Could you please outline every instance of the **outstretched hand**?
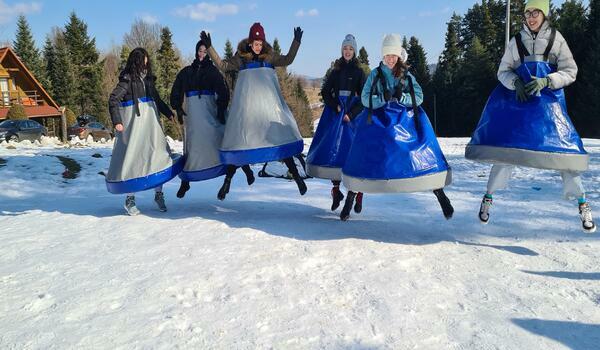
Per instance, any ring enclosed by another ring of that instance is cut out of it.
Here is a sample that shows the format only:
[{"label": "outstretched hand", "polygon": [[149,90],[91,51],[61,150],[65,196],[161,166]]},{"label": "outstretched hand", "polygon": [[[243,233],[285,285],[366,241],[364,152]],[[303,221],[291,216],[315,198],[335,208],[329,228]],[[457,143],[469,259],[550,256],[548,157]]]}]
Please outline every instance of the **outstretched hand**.
[{"label": "outstretched hand", "polygon": [[200,35],[201,40],[203,41],[207,50],[210,46],[211,48],[212,43],[210,33],[205,32],[207,31],[202,31]]},{"label": "outstretched hand", "polygon": [[301,43],[301,37],[302,39],[303,32],[300,27],[296,27],[295,29],[294,27],[294,40],[298,42],[299,43]]}]

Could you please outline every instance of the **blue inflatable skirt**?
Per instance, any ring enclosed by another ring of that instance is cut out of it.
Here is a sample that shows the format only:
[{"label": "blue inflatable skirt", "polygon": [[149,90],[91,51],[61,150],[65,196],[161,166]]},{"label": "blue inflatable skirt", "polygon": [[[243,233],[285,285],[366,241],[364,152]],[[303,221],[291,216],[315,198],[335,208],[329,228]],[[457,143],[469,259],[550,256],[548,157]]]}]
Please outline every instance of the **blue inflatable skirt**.
[{"label": "blue inflatable skirt", "polygon": [[[583,146],[582,142],[568,115],[563,89],[553,90],[546,88],[537,96],[530,96],[528,101],[521,103],[516,98],[516,93],[500,84],[493,92],[485,107],[478,125],[466,150],[465,155],[467,159],[494,164],[510,164],[535,168],[574,171],[584,171],[588,169],[589,157]],[[545,77],[557,69],[545,62],[526,62],[517,69],[518,76],[526,83],[531,81],[531,76]]]},{"label": "blue inflatable skirt", "polygon": [[424,110],[419,107],[419,117],[415,118],[412,108],[408,108],[396,102],[388,102],[386,106],[373,111],[372,124],[368,122],[368,112],[366,108],[357,118],[357,125],[355,137],[343,168],[343,182],[345,187],[354,192],[375,193],[389,193],[429,191],[442,188],[451,183],[451,170],[440,147],[432,127]]},{"label": "blue inflatable skirt", "polygon": [[342,177],[342,168],[345,163],[348,154],[354,137],[354,130],[352,122],[344,122],[343,117],[348,109],[358,100],[358,96],[339,96],[340,105],[343,109],[338,113],[326,105],[320,119],[307,156],[307,174],[313,177],[318,178],[341,181]]}]

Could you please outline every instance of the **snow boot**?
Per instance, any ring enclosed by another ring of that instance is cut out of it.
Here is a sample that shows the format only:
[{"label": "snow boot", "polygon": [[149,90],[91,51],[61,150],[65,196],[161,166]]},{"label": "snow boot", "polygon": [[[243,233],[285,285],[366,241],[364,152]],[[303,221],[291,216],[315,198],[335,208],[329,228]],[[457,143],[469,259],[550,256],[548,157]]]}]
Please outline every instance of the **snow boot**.
[{"label": "snow boot", "polygon": [[591,209],[591,208],[587,202],[584,203],[580,204],[579,205],[579,212],[582,223],[583,230],[587,233],[594,233],[596,230],[596,226],[593,220]]},{"label": "snow boot", "polygon": [[350,216],[350,212],[353,206],[356,193],[351,191],[349,191],[346,198],[345,203],[342,210],[340,215],[340,219],[343,221],[347,221],[348,220]]},{"label": "snow boot", "polygon": [[222,201],[225,199],[227,194],[229,193],[231,181],[231,178],[226,177],[224,180],[224,182],[218,193],[217,198]]},{"label": "snow boot", "polygon": [[129,216],[135,216],[141,213],[139,210],[136,206],[135,200],[135,196],[131,196],[127,195],[124,207],[126,210]]},{"label": "snow boot", "polygon": [[446,195],[443,189],[438,189],[433,191],[442,209],[444,217],[448,220],[452,218],[454,211],[454,209],[449,199]]},{"label": "snow boot", "polygon": [[190,185],[189,181],[182,180],[181,183],[180,187],[176,194],[177,198],[182,198],[184,197],[186,192],[190,189]]},{"label": "snow boot", "polygon": [[345,198],[344,197],[343,193],[342,193],[339,188],[339,184],[338,186],[334,186],[331,191],[332,200],[331,211],[335,211],[340,205],[341,201]]},{"label": "snow boot", "polygon": [[255,181],[255,177],[253,172],[249,165],[245,165],[241,167],[246,176],[247,182],[247,183],[249,186],[253,184]]},{"label": "snow boot", "polygon": [[361,213],[362,209],[363,192],[358,192],[356,196],[356,202],[354,206],[354,212],[358,214]]},{"label": "snow boot", "polygon": [[164,198],[164,193],[161,191],[156,191],[155,194],[154,200],[156,203],[158,207],[159,211],[164,212],[168,211],[167,210],[167,209]]},{"label": "snow boot", "polygon": [[298,189],[301,195],[304,195],[307,191],[307,187],[302,177],[297,173],[296,174],[292,174],[292,176],[298,187]]},{"label": "snow boot", "polygon": [[490,216],[489,212],[493,203],[493,199],[489,196],[488,195],[484,195],[484,196],[481,203],[479,214],[479,218],[482,224],[487,224],[489,220],[489,216]]}]

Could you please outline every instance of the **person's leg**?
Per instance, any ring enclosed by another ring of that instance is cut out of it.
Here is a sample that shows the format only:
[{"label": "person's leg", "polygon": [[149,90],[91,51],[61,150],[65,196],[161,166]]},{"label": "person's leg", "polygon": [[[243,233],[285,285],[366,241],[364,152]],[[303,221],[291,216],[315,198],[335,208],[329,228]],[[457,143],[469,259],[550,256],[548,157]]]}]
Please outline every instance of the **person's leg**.
[{"label": "person's leg", "polygon": [[299,174],[298,170],[295,163],[293,159],[293,157],[288,157],[283,160],[298,187],[298,189],[301,195],[305,194],[307,190],[307,186],[302,178]]},{"label": "person's leg", "polygon": [[358,192],[356,196],[356,201],[354,207],[355,214],[356,213],[361,213],[362,209],[363,192]]},{"label": "person's leg", "polygon": [[154,199],[158,207],[161,212],[165,212],[168,210],[167,209],[164,198],[164,194],[162,190],[162,185],[155,188],[155,195]]},{"label": "person's leg", "polygon": [[182,180],[179,188],[176,195],[178,199],[179,198],[183,198],[188,190],[190,189],[190,182],[185,180]]},{"label": "person's leg", "polygon": [[350,212],[354,203],[354,198],[355,200],[356,193],[352,191],[348,191],[344,205],[340,215],[340,219],[343,221],[347,221],[350,216]]},{"label": "person's leg", "polygon": [[230,189],[230,187],[231,181],[238,167],[234,165],[227,165],[226,171],[226,175],[222,186],[219,191],[217,197],[220,200],[224,200]]},{"label": "person's leg", "polygon": [[246,176],[248,185],[250,186],[251,185],[255,182],[255,177],[253,172],[250,166],[249,165],[245,165],[241,167]]},{"label": "person's leg", "polygon": [[454,211],[454,209],[451,203],[449,198],[446,195],[443,188],[441,189],[437,189],[433,191],[442,209],[444,217],[448,219],[452,218]]},{"label": "person's leg", "polygon": [[481,223],[486,224],[488,223],[490,215],[490,210],[493,203],[493,198],[492,196],[495,191],[506,187],[514,169],[514,166],[510,165],[496,164],[492,166],[487,185],[487,192],[483,197],[478,215]]},{"label": "person's leg", "polygon": [[585,197],[585,192],[579,172],[561,171],[561,175],[563,184],[563,193],[565,198],[570,199],[577,199],[578,203],[580,218],[582,222],[583,231],[592,233],[596,231],[596,226],[592,214],[591,208]]},{"label": "person's leg", "polygon": [[136,205],[135,200],[135,193],[128,193],[126,197],[124,208],[125,208],[128,214],[128,215],[133,216],[138,215],[140,212]]},{"label": "person's leg", "polygon": [[334,211],[338,208],[341,202],[344,198],[344,194],[341,192],[339,187],[341,183],[341,181],[337,180],[332,180],[332,182],[333,186],[331,191],[332,201],[331,210]]}]

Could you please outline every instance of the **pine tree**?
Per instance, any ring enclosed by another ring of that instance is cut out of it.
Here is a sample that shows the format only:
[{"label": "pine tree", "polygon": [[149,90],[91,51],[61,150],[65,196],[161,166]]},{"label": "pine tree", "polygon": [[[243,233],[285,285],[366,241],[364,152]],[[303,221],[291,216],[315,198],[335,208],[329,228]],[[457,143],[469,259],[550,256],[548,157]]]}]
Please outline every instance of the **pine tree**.
[{"label": "pine tree", "polygon": [[402,47],[406,50],[408,50],[409,45],[408,40],[406,36],[403,36],[402,43]]},{"label": "pine tree", "polygon": [[367,51],[366,50],[363,45],[363,47],[360,48],[358,57],[358,61],[362,64],[368,66],[366,67],[370,67],[370,64]]},{"label": "pine tree", "polygon": [[[233,94],[233,89],[234,89],[237,76],[237,72],[233,71],[229,71],[229,72],[224,73],[224,77],[229,88],[230,88],[230,93],[232,97]],[[234,54],[233,48],[231,43],[229,39],[227,39],[225,45],[224,53],[224,57],[225,59],[229,59],[233,58]],[[274,46],[276,42],[275,40],[274,44]]]},{"label": "pine tree", "polygon": [[119,72],[125,69],[128,58],[132,50],[127,45],[123,45],[121,48],[120,54],[119,58],[120,58],[119,68]]},{"label": "pine tree", "polygon": [[72,64],[68,48],[62,32],[58,30],[55,34],[53,49],[47,57],[47,66],[48,76],[51,83],[53,93],[53,97],[58,104],[62,106],[71,106],[73,103],[73,99],[75,84],[74,68]]},{"label": "pine tree", "polygon": [[[163,100],[168,101],[172,87],[177,74],[181,68],[180,61],[174,45],[172,41],[172,33],[168,27],[163,27],[161,30],[161,43],[157,53],[157,87],[159,94]],[[173,138],[179,138],[179,130],[174,121],[167,120],[163,122],[165,133]]]},{"label": "pine tree", "polygon": [[46,39],[43,52],[43,60],[44,70],[46,73],[46,83],[45,88],[48,93],[54,98],[54,89],[50,75],[51,75],[51,71],[55,70],[56,60],[56,55],[53,42],[48,35]]},{"label": "pine tree", "polygon": [[24,15],[19,15],[17,22],[17,30],[16,37],[13,43],[13,47],[16,54],[39,82],[45,87],[47,87],[46,74],[42,60],[40,58],[40,53],[35,44],[30,27]]},{"label": "pine tree", "polygon": [[419,42],[419,40],[414,36],[410,38],[408,46],[408,63],[411,67],[411,71],[415,76],[418,82],[422,85],[428,85],[431,79],[429,68],[427,63],[427,59],[425,51],[423,47]]},{"label": "pine tree", "polygon": [[584,137],[600,137],[600,121],[597,117],[600,113],[600,50],[597,49],[600,47],[600,0],[589,0],[589,13],[585,44],[586,48],[582,64],[580,64],[580,71],[579,75],[581,91],[579,95],[578,109],[581,116],[580,118],[582,126],[579,130]]},{"label": "pine tree", "polygon": [[280,56],[281,52],[281,48],[279,42],[279,41],[276,37],[273,42],[273,49],[274,53],[279,54]]},{"label": "pine tree", "polygon": [[[225,44],[224,55],[224,59],[229,59],[233,58],[234,54],[232,44],[230,40],[228,39],[227,39]],[[274,44],[275,46],[275,41]]]}]

